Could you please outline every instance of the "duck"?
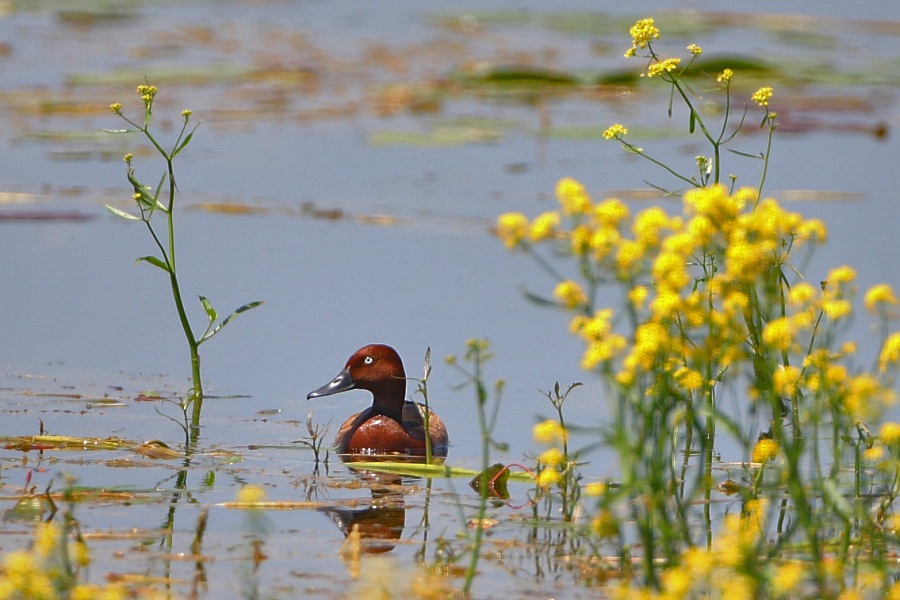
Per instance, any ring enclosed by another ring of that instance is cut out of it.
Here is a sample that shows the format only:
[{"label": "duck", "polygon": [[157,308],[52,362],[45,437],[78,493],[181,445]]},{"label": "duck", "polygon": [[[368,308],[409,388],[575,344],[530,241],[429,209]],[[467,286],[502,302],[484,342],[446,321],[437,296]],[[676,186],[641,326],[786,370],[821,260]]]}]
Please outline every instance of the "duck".
[{"label": "duck", "polygon": [[[425,405],[406,399],[406,377],[402,360],[395,348],[382,344],[370,344],[359,349],[351,355],[343,369],[332,381],[308,393],[307,400],[328,396],[355,389],[367,390],[372,394],[372,405],[348,417],[338,431],[334,444],[340,455],[400,455],[406,457],[424,457],[426,453],[425,430]],[[433,457],[441,460],[447,456],[449,441],[447,429],[441,418],[429,410],[429,428]]]}]

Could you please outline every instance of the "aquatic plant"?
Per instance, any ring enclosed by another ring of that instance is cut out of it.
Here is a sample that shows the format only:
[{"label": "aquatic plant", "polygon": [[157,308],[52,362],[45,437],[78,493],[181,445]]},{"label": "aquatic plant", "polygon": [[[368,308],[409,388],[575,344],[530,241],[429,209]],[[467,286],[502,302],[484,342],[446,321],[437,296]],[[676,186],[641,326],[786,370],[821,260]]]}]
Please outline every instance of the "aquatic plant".
[{"label": "aquatic plant", "polygon": [[466,595],[470,593],[480,558],[486,520],[486,511],[491,488],[490,482],[491,449],[505,449],[505,445],[495,440],[493,434],[501,402],[502,391],[505,384],[504,380],[497,380],[494,385],[494,397],[492,402],[485,380],[483,371],[484,363],[492,357],[488,340],[471,339],[467,341],[464,361],[471,364],[470,368],[462,366],[454,355],[447,357],[447,362],[455,366],[465,377],[464,385],[472,385],[475,391],[477,417],[481,444],[482,468],[476,477],[479,500],[476,516],[470,520],[463,517],[463,521],[472,524],[473,534],[466,530],[470,545],[470,558],[461,591]]},{"label": "aquatic plant", "polygon": [[[159,254],[139,257],[136,262],[145,262],[162,270],[168,275],[172,294],[179,320],[189,347],[191,361],[192,387],[188,394],[182,399],[181,408],[184,414],[184,430],[186,443],[197,440],[203,399],[203,386],[201,376],[199,347],[226,326],[237,315],[258,306],[263,302],[255,301],[242,305],[221,321],[216,310],[206,297],[200,295],[199,300],[207,318],[207,326],[201,336],[196,336],[186,312],[176,268],[176,252],[174,218],[175,201],[177,189],[174,166],[175,158],[188,146],[198,125],[189,128],[192,112],[188,110],[181,111],[182,125],[174,142],[168,150],[158,141],[150,129],[153,113],[153,105],[158,92],[158,87],[146,84],[136,87],[143,106],[143,122],[139,123],[124,115],[121,103],[113,103],[109,109],[135,129],[116,130],[111,132],[118,133],[140,132],[150,143],[165,163],[165,169],[155,188],[143,184],[137,179],[133,165],[134,155],[130,152],[123,157],[127,167],[127,178],[133,189],[133,199],[140,211],[137,215],[106,205],[109,211],[126,220],[143,222],[150,234]],[[166,218],[166,236],[161,238],[154,227],[152,217],[159,210]],[[192,414],[189,420],[187,415],[189,408]]]},{"label": "aquatic plant", "polygon": [[[873,435],[885,409],[895,398],[893,385],[900,354],[900,334],[893,332],[897,301],[889,285],[876,285],[865,294],[865,307],[875,316],[881,349],[877,364],[867,370],[856,364],[857,344],[844,338],[857,296],[856,273],[848,266],[833,267],[821,283],[810,283],[802,273],[804,259],[827,238],[825,224],[788,210],[763,194],[778,117],[769,107],[776,96],[768,85],[738,101],[733,92],[741,72],[727,68],[714,76],[721,122],[696,109],[702,99],[682,78],[702,49],[692,43],[685,61],[656,50],[662,34],[650,18],[631,27],[632,46],[625,55],[645,60],[642,76],[665,83],[670,92],[669,116],[677,114],[676,98],[687,108],[687,130],[710,144],[711,156],[696,156],[689,171],[668,164],[632,142],[623,123],[610,126],[604,136],[658,167],[682,189],[681,214],[670,214],[656,205],[636,212],[615,197],[596,203],[580,181],[565,177],[555,187],[560,207],[531,219],[519,212],[500,215],[496,231],[506,247],[527,253],[556,280],[551,298],[529,295],[571,315],[569,330],[586,344],[581,366],[603,380],[612,416],[600,428],[600,441],[617,456],[621,468],[617,480],[590,484],[594,516],[585,532],[597,557],[618,569],[616,592],[625,597],[639,589],[651,597],[682,598],[708,594],[735,597],[834,597],[847,590],[877,594],[898,593],[888,558],[898,551],[894,506],[898,491],[900,424],[886,423]],[[736,174],[725,177],[725,148],[737,139],[754,104],[768,140],[759,154],[733,150],[735,156],[762,161],[762,173],[755,186],[739,186]],[[567,430],[560,411],[559,419],[540,424],[535,437],[551,446],[540,457],[538,484],[559,485],[570,467]],[[737,497],[738,511],[715,514],[716,493]],[[724,437],[742,453],[726,464],[719,458]],[[570,264],[560,269],[540,249],[547,248]],[[605,305],[615,292],[621,298],[616,306]]]}]

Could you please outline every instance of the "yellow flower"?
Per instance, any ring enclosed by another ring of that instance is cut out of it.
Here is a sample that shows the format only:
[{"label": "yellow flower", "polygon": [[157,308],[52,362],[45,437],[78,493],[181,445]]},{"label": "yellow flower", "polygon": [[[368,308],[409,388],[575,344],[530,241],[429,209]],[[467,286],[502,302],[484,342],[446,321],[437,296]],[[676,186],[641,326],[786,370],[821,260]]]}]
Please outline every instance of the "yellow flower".
[{"label": "yellow flower", "polygon": [[703,385],[703,376],[697,371],[684,367],[680,367],[674,374],[675,380],[681,384],[686,389],[696,391]]},{"label": "yellow flower", "polygon": [[826,281],[827,280],[829,284],[834,284],[839,285],[845,283],[849,283],[855,280],[856,276],[856,272],[849,266],[843,266],[832,269],[828,274]]},{"label": "yellow flower", "polygon": [[531,225],[529,236],[532,241],[536,242],[555,237],[560,225],[560,214],[554,211],[552,212],[546,212],[538,216]]},{"label": "yellow flower", "polygon": [[773,375],[773,386],[776,393],[782,396],[791,397],[797,393],[797,385],[801,372],[797,367],[791,365],[778,368]]},{"label": "yellow flower", "polygon": [[805,240],[814,240],[820,243],[824,243],[827,239],[827,229],[824,223],[818,219],[810,219],[800,224],[797,230],[797,238]]},{"label": "yellow flower", "polygon": [[699,577],[703,578],[708,576],[714,565],[714,554],[704,549],[697,547],[691,547],[684,552],[683,559],[685,565],[694,573]]},{"label": "yellow flower", "polygon": [[566,280],[559,283],[554,290],[553,295],[556,299],[560,301],[564,307],[570,309],[586,305],[588,300],[586,295],[582,288],[576,283],[570,280]]},{"label": "yellow flower", "polygon": [[528,236],[529,224],[526,215],[516,212],[502,214],[498,217],[497,230],[498,235],[506,247],[512,249]]},{"label": "yellow flower", "polygon": [[668,252],[662,252],[654,262],[652,271],[653,277],[658,286],[663,286],[671,290],[676,291],[680,289],[689,283],[690,277],[686,269],[686,260],[679,254]]},{"label": "yellow flower", "polygon": [[591,524],[591,528],[595,534],[601,537],[612,537],[618,535],[618,524],[614,516],[610,510],[604,509],[594,518]]},{"label": "yellow flower", "polygon": [[788,594],[797,588],[809,571],[809,567],[801,561],[793,560],[778,566],[776,569],[772,579],[772,584],[773,590],[778,594]]},{"label": "yellow flower", "polygon": [[570,242],[572,253],[579,256],[586,255],[591,246],[591,241],[593,234],[592,229],[585,225],[578,225],[571,231],[570,238]]},{"label": "yellow flower", "polygon": [[266,496],[265,491],[261,486],[250,484],[243,486],[238,492],[236,498],[237,503],[251,504],[264,501]]},{"label": "yellow flower", "polygon": [[624,126],[620,124],[614,124],[608,128],[604,131],[603,136],[606,139],[612,139],[616,138],[623,137],[627,134],[628,130]]},{"label": "yellow flower", "polygon": [[876,462],[882,459],[884,455],[885,451],[884,446],[880,445],[875,445],[870,448],[864,450],[862,455],[864,459],[869,461]]},{"label": "yellow flower", "polygon": [[592,482],[583,486],[582,491],[582,495],[590,497],[599,497],[605,494],[607,487],[605,482]]},{"label": "yellow flower", "polygon": [[88,566],[91,562],[90,551],[86,544],[82,541],[75,541],[69,545],[69,553],[73,558],[74,562],[80,566]]},{"label": "yellow flower", "polygon": [[848,300],[830,300],[823,303],[822,309],[827,317],[833,320],[837,320],[849,315],[852,311],[852,306]]},{"label": "yellow flower", "polygon": [[60,540],[61,532],[59,528],[54,523],[43,523],[37,526],[35,533],[35,539],[34,550],[37,555],[43,557],[48,557],[54,550]]},{"label": "yellow flower", "polygon": [[767,107],[769,100],[773,94],[773,89],[770,87],[761,87],[752,95],[751,99],[760,106]]},{"label": "yellow flower", "polygon": [[765,327],[763,331],[763,341],[774,348],[781,351],[788,350],[793,340],[793,328],[789,319],[785,317],[781,317],[770,321]]},{"label": "yellow flower", "polygon": [[617,248],[621,241],[621,236],[616,228],[608,225],[604,225],[595,229],[590,241],[590,246],[593,252],[593,256],[598,262],[601,261],[611,254],[613,250]]},{"label": "yellow flower", "polygon": [[900,423],[892,422],[885,422],[881,427],[879,436],[886,445],[895,445],[900,443]]},{"label": "yellow flower", "polygon": [[816,297],[817,292],[815,287],[807,282],[800,282],[792,287],[788,295],[789,302],[794,306],[804,306],[809,302]]},{"label": "yellow flower", "polygon": [[886,284],[878,284],[869,289],[866,293],[864,299],[864,303],[867,310],[873,313],[877,313],[879,306],[886,305],[897,305],[898,301],[891,287]]},{"label": "yellow flower", "polygon": [[669,223],[669,219],[665,212],[659,207],[650,207],[637,215],[632,226],[633,231],[638,241],[642,243],[645,247],[653,247],[659,244],[659,233],[661,229],[668,227]]},{"label": "yellow flower", "polygon": [[629,31],[633,41],[633,48],[645,48],[648,43],[655,39],[659,39],[660,35],[659,29],[654,24],[654,19],[650,18],[646,18],[638,21],[631,27]]},{"label": "yellow flower", "polygon": [[583,214],[589,211],[591,206],[590,199],[583,185],[574,179],[570,178],[564,178],[558,182],[556,189],[556,194],[565,215],[574,215]]},{"label": "yellow flower", "polygon": [[671,72],[677,68],[681,61],[681,58],[669,58],[662,61],[649,65],[647,72],[648,77],[658,76],[667,72]]},{"label": "yellow flower", "polygon": [[734,73],[732,69],[726,68],[717,78],[717,82],[723,83],[727,83],[731,81],[733,77]]},{"label": "yellow flower", "polygon": [[696,45],[697,44],[690,44],[687,48],[688,51],[693,55],[697,56],[701,54],[702,54],[702,49],[701,47]]},{"label": "yellow flower", "polygon": [[183,116],[186,120],[187,119],[191,116],[192,112],[190,109],[186,109],[181,112],[182,118]]},{"label": "yellow flower", "polygon": [[654,318],[661,320],[674,317],[676,312],[681,308],[682,300],[679,294],[675,291],[669,288],[664,287],[659,289],[655,298],[651,303],[650,308]]},{"label": "yellow flower", "polygon": [[619,335],[609,335],[605,339],[590,342],[583,356],[581,363],[581,367],[586,370],[591,370],[599,364],[612,358],[628,345],[625,338]]},{"label": "yellow flower", "polygon": [[650,290],[645,286],[637,286],[628,291],[628,299],[636,309],[641,309],[646,301]]},{"label": "yellow flower", "polygon": [[620,223],[628,218],[630,214],[628,207],[616,198],[610,198],[598,204],[594,209],[593,214],[601,224],[613,227],[617,227]]},{"label": "yellow flower", "polygon": [[562,477],[560,473],[554,468],[545,468],[537,475],[537,485],[545,488],[560,481]]},{"label": "yellow flower", "polygon": [[616,255],[616,263],[620,276],[627,278],[631,271],[644,255],[644,246],[639,242],[635,240],[622,240],[619,245]]},{"label": "yellow flower", "polygon": [[110,105],[110,110],[115,113],[117,113],[117,114],[121,112],[122,107],[121,103],[114,103]]},{"label": "yellow flower", "polygon": [[664,326],[654,322],[649,322],[640,325],[636,331],[636,337],[634,351],[636,355],[641,361],[641,365],[645,368],[649,368],[656,356],[665,346],[669,338],[668,332]]},{"label": "yellow flower", "polygon": [[536,441],[546,444],[561,443],[565,442],[567,438],[567,431],[562,427],[558,421],[552,420],[546,420],[534,426],[533,435]]},{"label": "yellow flower", "polygon": [[883,374],[890,366],[895,365],[900,361],[900,332],[896,332],[889,335],[885,341],[879,355],[878,364],[879,369]]},{"label": "yellow flower", "polygon": [[564,457],[560,449],[553,447],[540,454],[538,458],[538,461],[547,467],[555,467],[562,464],[564,460]]},{"label": "yellow flower", "polygon": [[772,460],[776,458],[779,450],[779,445],[776,440],[769,438],[763,438],[758,441],[752,452],[751,457],[752,462],[757,463],[761,463],[768,460]]}]

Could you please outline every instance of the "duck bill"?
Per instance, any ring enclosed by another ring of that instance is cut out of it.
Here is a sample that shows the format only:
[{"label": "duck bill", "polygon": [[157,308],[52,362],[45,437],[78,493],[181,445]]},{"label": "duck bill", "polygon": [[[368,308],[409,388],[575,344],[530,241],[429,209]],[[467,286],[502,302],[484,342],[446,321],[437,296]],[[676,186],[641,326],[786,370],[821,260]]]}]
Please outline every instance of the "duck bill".
[{"label": "duck bill", "polygon": [[356,383],[352,378],[349,369],[345,368],[329,383],[311,392],[307,396],[307,400],[331,395],[350,390],[355,389]]}]

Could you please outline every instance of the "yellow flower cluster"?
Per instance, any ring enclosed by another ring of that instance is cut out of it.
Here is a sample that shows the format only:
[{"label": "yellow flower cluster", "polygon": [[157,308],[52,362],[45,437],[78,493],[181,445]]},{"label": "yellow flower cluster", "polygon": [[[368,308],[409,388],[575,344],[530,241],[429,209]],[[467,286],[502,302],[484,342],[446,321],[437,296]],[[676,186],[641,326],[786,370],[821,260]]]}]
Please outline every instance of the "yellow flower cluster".
[{"label": "yellow flower cluster", "polygon": [[139,85],[137,88],[137,93],[141,96],[143,101],[145,105],[150,105],[153,101],[158,92],[157,86],[145,85]]},{"label": "yellow flower cluster", "polygon": [[636,49],[641,48],[645,48],[649,42],[660,37],[660,32],[654,23],[654,19],[650,18],[646,18],[638,21],[631,27],[629,31],[632,38],[632,48],[624,54],[627,57],[634,56]]},{"label": "yellow flower cluster", "polygon": [[556,445],[564,445],[568,437],[567,431],[557,420],[545,420],[535,426],[533,433],[535,441],[552,446],[537,457],[537,471],[536,484],[542,488],[546,488],[561,481],[568,467],[567,461],[564,452]]},{"label": "yellow flower cluster", "polygon": [[[698,597],[708,597],[747,600],[763,597],[760,585],[763,577],[770,578],[773,586],[786,593],[795,589],[807,575],[808,570],[799,570],[793,566],[794,562],[786,563],[773,570],[762,571],[758,567],[759,545],[763,537],[766,520],[767,500],[748,500],[740,514],[730,514],[725,517],[723,529],[711,548],[689,547],[681,555],[681,560],[674,566],[664,569],[661,578],[661,589],[655,593],[646,591],[641,595],[626,582],[615,591],[614,598],[641,598],[675,599]],[[808,565],[795,561],[797,565],[808,569]]]},{"label": "yellow flower cluster", "polygon": [[0,569],[0,598],[55,598],[66,597],[75,600],[97,599],[102,600],[118,600],[131,597],[120,583],[101,587],[94,584],[79,584],[70,568],[87,566],[90,562],[89,552],[83,542],[70,540],[61,527],[51,522],[38,524],[35,529],[33,547],[29,550],[14,550],[3,557]]},{"label": "yellow flower cluster", "polygon": [[751,99],[757,104],[762,107],[767,107],[769,101],[773,94],[773,89],[770,87],[761,87],[752,95]]},{"label": "yellow flower cluster", "polygon": [[628,130],[624,126],[620,124],[615,124],[608,128],[604,131],[603,136],[606,139],[611,139],[620,138],[626,135]]},{"label": "yellow flower cluster", "polygon": [[650,64],[648,67],[647,73],[648,77],[652,77],[661,75],[665,73],[675,70],[679,65],[682,59],[678,58],[669,58],[664,60]]},{"label": "yellow flower cluster", "polygon": [[768,438],[763,438],[758,441],[751,454],[751,461],[755,463],[760,463],[777,458],[778,452],[780,448],[779,444],[776,440]]},{"label": "yellow flower cluster", "polygon": [[535,440],[544,444],[561,444],[567,440],[567,432],[558,421],[550,419],[537,424],[534,428],[533,433]]},{"label": "yellow flower cluster", "polygon": [[[497,231],[507,247],[546,241],[586,263],[598,279],[582,281],[564,280],[552,292],[559,305],[575,313],[569,329],[586,343],[581,367],[611,372],[620,385],[650,393],[661,389],[691,397],[715,384],[721,374],[753,373],[753,355],[796,357],[772,372],[769,388],[760,388],[758,381],[751,381],[750,397],[798,398],[808,394],[822,402],[840,402],[849,415],[859,418],[875,415],[894,396],[878,378],[865,374],[850,375],[838,362],[855,349],[848,344],[841,353],[820,352],[809,347],[820,327],[832,327],[851,316],[856,274],[849,266],[832,269],[821,287],[802,281],[780,292],[783,273],[789,273],[790,253],[799,247],[823,242],[828,234],[822,222],[785,209],[773,198],[758,199],[755,189],[729,190],[723,185],[692,189],[684,195],[682,213],[674,216],[655,206],[632,215],[628,206],[615,198],[595,203],[580,182],[566,177],[556,187],[559,209],[532,220],[517,212],[499,216]],[[590,304],[594,288],[602,282],[618,282],[626,287],[628,303],[621,314],[608,307],[596,311]],[[882,373],[900,365],[900,335],[888,336],[878,360]],[[871,310],[896,306],[897,300],[889,286],[870,288],[864,303]],[[786,312],[763,319],[755,333],[749,328],[756,323],[749,315],[763,303],[783,302]],[[617,331],[617,321],[632,314],[631,337]]]}]

